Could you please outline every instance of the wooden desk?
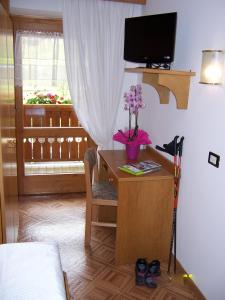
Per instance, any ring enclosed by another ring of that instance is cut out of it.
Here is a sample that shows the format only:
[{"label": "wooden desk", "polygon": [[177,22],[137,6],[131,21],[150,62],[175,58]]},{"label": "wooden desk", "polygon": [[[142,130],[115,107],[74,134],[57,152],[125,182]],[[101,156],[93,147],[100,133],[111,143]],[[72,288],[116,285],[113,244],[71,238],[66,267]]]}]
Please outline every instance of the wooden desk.
[{"label": "wooden desk", "polygon": [[[104,150],[99,152],[100,158],[100,179],[109,179],[114,185],[118,191],[117,223],[116,234],[116,250],[115,254],[116,264],[134,263],[137,258],[144,257],[150,260],[157,259],[167,261],[169,253],[169,248],[171,236],[173,204],[173,176],[170,172],[163,168],[159,171],[153,173],[149,173],[142,176],[136,176],[120,171],[117,167],[126,163],[126,158],[125,151],[121,150]],[[157,162],[156,157],[146,150],[142,150],[139,156],[139,161],[149,159],[153,159]]]}]

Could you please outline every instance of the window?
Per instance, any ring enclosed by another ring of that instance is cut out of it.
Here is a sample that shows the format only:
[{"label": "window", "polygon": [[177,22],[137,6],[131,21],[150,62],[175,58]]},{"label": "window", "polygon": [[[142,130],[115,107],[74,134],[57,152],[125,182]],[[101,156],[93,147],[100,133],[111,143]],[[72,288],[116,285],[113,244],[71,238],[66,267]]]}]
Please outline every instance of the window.
[{"label": "window", "polygon": [[23,95],[24,103],[30,102],[32,104],[36,101],[40,101],[40,103],[52,103],[57,102],[66,103],[70,102],[70,97],[67,80],[65,64],[64,50],[63,35],[59,33],[51,33],[29,32],[18,32],[17,37],[17,49],[21,49],[17,53],[17,61],[19,64],[17,74],[20,78],[21,85],[23,89]]}]

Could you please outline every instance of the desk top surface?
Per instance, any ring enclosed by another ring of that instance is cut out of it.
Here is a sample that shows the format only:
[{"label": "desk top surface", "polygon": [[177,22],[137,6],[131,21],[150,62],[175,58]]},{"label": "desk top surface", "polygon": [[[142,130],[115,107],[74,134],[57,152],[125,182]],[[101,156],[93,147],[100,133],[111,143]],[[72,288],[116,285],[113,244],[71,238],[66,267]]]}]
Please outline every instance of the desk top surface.
[{"label": "desk top surface", "polygon": [[[128,163],[125,150],[100,150],[99,153],[100,157],[103,159],[110,169],[111,171],[117,179],[119,181],[136,181],[151,180],[172,179],[173,175],[162,166],[162,169],[158,170],[158,171],[147,173],[146,174],[137,176],[122,171],[117,167],[124,165]],[[152,160],[156,162],[158,161],[147,150],[141,150],[138,157],[138,162],[146,160]]]}]

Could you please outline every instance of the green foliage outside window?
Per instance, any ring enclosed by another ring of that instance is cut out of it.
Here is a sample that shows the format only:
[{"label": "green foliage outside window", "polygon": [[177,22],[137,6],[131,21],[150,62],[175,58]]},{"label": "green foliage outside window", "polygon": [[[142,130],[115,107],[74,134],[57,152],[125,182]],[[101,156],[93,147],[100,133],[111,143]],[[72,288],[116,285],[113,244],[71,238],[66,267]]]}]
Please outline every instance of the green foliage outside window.
[{"label": "green foliage outside window", "polygon": [[57,94],[48,92],[42,92],[36,91],[31,96],[27,98],[25,104],[70,104],[72,103],[70,99],[67,99]]}]

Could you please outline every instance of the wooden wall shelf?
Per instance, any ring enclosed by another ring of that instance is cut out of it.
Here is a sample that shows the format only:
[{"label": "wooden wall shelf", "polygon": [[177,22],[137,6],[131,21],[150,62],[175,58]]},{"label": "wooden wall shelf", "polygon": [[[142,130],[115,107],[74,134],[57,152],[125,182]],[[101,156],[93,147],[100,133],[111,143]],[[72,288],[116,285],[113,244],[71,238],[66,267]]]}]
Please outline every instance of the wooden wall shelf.
[{"label": "wooden wall shelf", "polygon": [[176,99],[177,109],[187,109],[188,105],[189,90],[190,84],[190,80],[191,76],[195,76],[195,72],[180,71],[168,70],[157,69],[141,68],[126,68],[124,71],[134,73],[143,73],[143,80],[142,78],[143,83],[149,84],[155,88],[159,95],[161,104],[169,104],[169,92],[171,91],[174,95]]}]

